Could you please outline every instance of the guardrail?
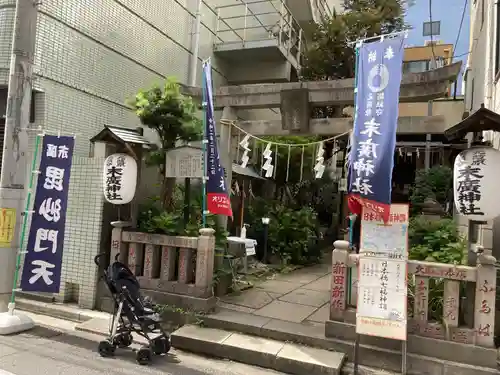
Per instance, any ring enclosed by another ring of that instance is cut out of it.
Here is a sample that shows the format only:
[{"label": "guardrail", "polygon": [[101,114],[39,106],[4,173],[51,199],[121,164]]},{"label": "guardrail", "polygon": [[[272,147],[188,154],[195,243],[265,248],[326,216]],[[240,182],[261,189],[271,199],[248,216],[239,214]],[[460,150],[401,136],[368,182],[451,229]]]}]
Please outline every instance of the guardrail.
[{"label": "guardrail", "polygon": [[213,304],[213,283],[215,248],[214,230],[209,228],[201,229],[199,237],[193,237],[171,236],[159,234],[153,234],[131,231],[125,231],[121,228],[113,228],[112,233],[110,257],[110,263],[117,258],[123,263],[127,264],[138,280],[144,290],[154,292],[165,300],[172,299],[179,305],[183,305],[182,301],[183,295],[186,299],[185,305],[191,303],[194,298],[200,300],[201,310],[210,309]]},{"label": "guardrail", "polygon": [[[477,265],[475,267],[408,260],[408,304],[409,308],[408,333],[439,339],[487,347],[494,347],[495,307],[496,285],[496,259],[491,255],[491,251],[486,251],[478,256]],[[357,303],[357,267],[359,255],[349,252],[349,246],[347,241],[338,240],[334,244],[335,248],[332,253],[332,270],[330,316],[331,321],[355,322],[355,307]],[[473,322],[471,327],[460,321],[459,317],[466,299],[459,292],[471,283],[475,289],[475,294]],[[433,321],[429,319],[430,292],[437,293],[431,288],[431,284],[438,284],[443,286],[437,291],[442,297],[442,317],[440,321]]]},{"label": "guardrail", "polygon": [[244,47],[247,42],[252,42],[270,40],[274,40],[290,54],[294,56],[300,65],[302,51],[305,45],[304,40],[303,30],[295,19],[283,0],[259,0],[246,3],[240,3],[232,5],[221,6],[216,8],[217,16],[217,20],[215,40],[215,45],[229,43],[242,43]]}]

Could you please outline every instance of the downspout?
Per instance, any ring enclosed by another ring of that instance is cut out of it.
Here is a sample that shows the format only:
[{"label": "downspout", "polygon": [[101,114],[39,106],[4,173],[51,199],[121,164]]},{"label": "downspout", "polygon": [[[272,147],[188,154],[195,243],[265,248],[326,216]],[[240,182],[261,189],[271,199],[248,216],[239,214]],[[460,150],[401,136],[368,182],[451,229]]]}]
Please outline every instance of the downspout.
[{"label": "downspout", "polygon": [[[195,17],[194,41],[192,38],[192,52],[189,61],[188,84],[192,87],[196,86],[197,73],[199,50],[200,38],[201,16],[201,12],[202,0],[197,0],[197,4]],[[190,178],[184,178],[184,185],[185,189],[184,198],[183,221],[184,227],[185,229],[190,219],[191,186],[191,182]],[[203,220],[205,217],[203,214]]]},{"label": "downspout", "polygon": [[488,47],[488,57],[486,61],[487,70],[486,75],[487,82],[485,104],[486,108],[494,111],[494,97],[493,99],[494,89],[495,73],[494,69],[495,61],[494,57],[495,49],[495,28],[494,21],[496,12],[495,11],[496,1],[492,0],[488,2],[490,10],[485,13],[489,14],[487,28],[488,26],[487,39],[486,43]]},{"label": "downspout", "polygon": [[[487,38],[486,42],[488,47],[487,53],[486,66],[487,67],[486,76],[487,84],[486,88],[485,107],[491,110],[496,110],[493,96],[494,94],[495,68],[494,70],[495,62],[494,54],[495,52],[495,29],[494,25],[495,15],[495,8],[497,5],[495,0],[489,0],[489,10],[485,14],[489,14],[487,28],[488,26],[487,34]],[[493,132],[489,131],[487,132],[483,132],[483,136],[485,140],[490,140],[494,145],[497,143],[496,136]]]},{"label": "downspout", "polygon": [[189,85],[193,87],[196,85],[196,74],[198,65],[199,51],[200,38],[201,18],[201,14],[202,0],[197,0],[197,6],[195,15],[196,17],[195,21],[194,40],[192,44],[192,54],[190,60]]}]

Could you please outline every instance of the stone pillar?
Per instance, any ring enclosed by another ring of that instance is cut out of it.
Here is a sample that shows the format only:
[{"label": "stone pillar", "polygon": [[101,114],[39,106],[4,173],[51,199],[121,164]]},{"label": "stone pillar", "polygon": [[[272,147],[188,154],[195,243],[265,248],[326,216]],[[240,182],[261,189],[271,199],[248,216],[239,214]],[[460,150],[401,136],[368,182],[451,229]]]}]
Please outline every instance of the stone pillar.
[{"label": "stone pillar", "polygon": [[137,276],[141,276],[143,272],[143,266],[141,262],[144,249],[143,244],[135,243],[129,243],[128,250],[128,266],[132,273]]},{"label": "stone pillar", "polygon": [[415,289],[414,312],[414,320],[419,323],[426,324],[428,320],[428,309],[429,301],[428,297],[429,293],[429,277],[415,276]]},{"label": "stone pillar", "polygon": [[185,248],[180,248],[179,251],[178,279],[178,282],[182,284],[189,284],[192,280],[192,275],[193,249]]},{"label": "stone pillar", "polygon": [[173,247],[166,246],[162,246],[162,253],[161,260],[162,264],[161,265],[160,278],[165,281],[173,281],[175,277],[175,269],[176,255],[177,249]]},{"label": "stone pillar", "polygon": [[[219,123],[220,134],[219,143],[219,152],[221,165],[224,169],[226,178],[226,185],[228,193],[230,192],[232,180],[232,168],[233,156],[231,150],[231,140],[232,138],[231,134],[232,126],[225,124]],[[221,118],[227,120],[236,120],[237,118],[236,111],[231,107],[224,107]],[[223,215],[218,215],[217,218],[221,226],[225,229],[227,226],[227,217]]]},{"label": "stone pillar", "polygon": [[335,248],[332,252],[332,271],[331,284],[330,307],[330,320],[344,321],[344,313],[346,309],[347,275],[348,268],[349,246],[348,241],[338,240],[333,243]]},{"label": "stone pillar", "polygon": [[477,257],[477,271],[476,292],[474,318],[474,327],[476,335],[476,344],[481,346],[490,347],[494,347],[495,304],[496,286],[496,267],[495,269],[496,258],[492,256],[491,250],[486,250]]},{"label": "stone pillar", "polygon": [[196,271],[195,284],[197,288],[211,288],[213,276],[214,268],[215,246],[215,235],[214,237],[215,230],[208,228],[200,229],[200,235],[198,239],[197,257],[196,264]]},{"label": "stone pillar", "polygon": [[152,279],[157,277],[158,272],[157,272],[159,264],[160,259],[160,254],[156,245],[150,244],[146,244],[144,250],[145,254],[144,259],[144,276],[148,279]]},{"label": "stone pillar", "polygon": [[111,237],[111,243],[110,258],[109,260],[111,265],[115,260],[116,256],[119,254],[117,260],[125,264],[127,260],[127,244],[124,242],[122,240],[123,227],[121,225],[113,224],[112,223],[113,227]]},{"label": "stone pillar", "polygon": [[458,327],[459,306],[460,296],[460,282],[453,280],[445,280],[444,285],[444,295],[443,318],[444,324],[449,327]]}]

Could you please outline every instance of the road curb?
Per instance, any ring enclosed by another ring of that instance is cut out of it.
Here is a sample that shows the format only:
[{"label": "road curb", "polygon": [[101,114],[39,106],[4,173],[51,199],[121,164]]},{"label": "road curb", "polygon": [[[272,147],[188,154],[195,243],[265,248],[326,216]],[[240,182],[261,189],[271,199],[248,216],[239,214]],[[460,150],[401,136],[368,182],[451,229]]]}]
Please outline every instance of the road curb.
[{"label": "road curb", "polygon": [[69,305],[50,302],[43,302],[35,300],[30,300],[23,298],[16,298],[16,309],[23,311],[31,312],[31,313],[44,315],[65,320],[68,320],[79,323],[84,322],[99,316],[104,316],[104,314],[90,310],[80,309],[74,306],[67,306]]},{"label": "road curb", "polygon": [[343,353],[336,352],[272,340],[216,329],[205,328],[192,325],[186,325],[171,334],[171,338],[173,347],[195,353],[199,353],[220,358],[225,358],[250,365],[254,365],[296,375],[340,375],[343,366],[347,358]]}]

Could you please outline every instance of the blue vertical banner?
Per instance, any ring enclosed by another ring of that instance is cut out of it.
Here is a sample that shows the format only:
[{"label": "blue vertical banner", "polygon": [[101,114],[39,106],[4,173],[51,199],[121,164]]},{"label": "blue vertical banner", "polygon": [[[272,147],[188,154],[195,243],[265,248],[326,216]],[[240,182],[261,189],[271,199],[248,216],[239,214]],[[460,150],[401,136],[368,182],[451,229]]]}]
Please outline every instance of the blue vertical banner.
[{"label": "blue vertical banner", "polygon": [[349,161],[348,182],[348,190],[349,208],[353,213],[360,214],[363,206],[372,210],[386,222],[389,218],[390,212],[392,181],[392,173],[394,165],[394,156],[398,118],[398,110],[400,87],[402,76],[402,65],[404,50],[404,35],[386,37],[379,42],[365,43],[360,46],[357,69],[357,78],[356,113]]},{"label": "blue vertical banner", "polygon": [[64,240],[69,185],[74,145],[74,137],[45,135],[43,143],[32,217],[21,281],[21,290],[32,292],[59,293],[60,289],[62,260],[63,256]]},{"label": "blue vertical banner", "polygon": [[207,141],[206,146],[205,158],[206,174],[207,179],[206,184],[206,197],[207,201],[206,208],[211,214],[224,215],[229,217],[233,216],[229,195],[223,168],[221,167],[215,128],[213,95],[212,88],[211,65],[209,61],[203,62],[203,100],[205,103],[204,123],[205,127],[204,132]]}]

